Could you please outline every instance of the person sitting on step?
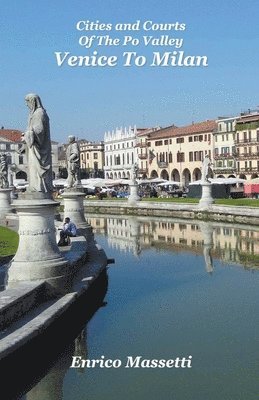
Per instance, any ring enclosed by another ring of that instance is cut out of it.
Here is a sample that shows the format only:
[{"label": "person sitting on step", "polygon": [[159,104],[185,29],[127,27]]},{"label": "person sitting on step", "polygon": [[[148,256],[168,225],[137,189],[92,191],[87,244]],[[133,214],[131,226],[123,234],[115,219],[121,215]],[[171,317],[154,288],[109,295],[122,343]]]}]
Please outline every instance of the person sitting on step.
[{"label": "person sitting on step", "polygon": [[77,229],[76,225],[72,222],[71,222],[69,217],[66,217],[62,228],[61,227],[60,235],[60,239],[58,245],[59,246],[65,246],[70,244],[70,237],[75,237],[77,233]]}]

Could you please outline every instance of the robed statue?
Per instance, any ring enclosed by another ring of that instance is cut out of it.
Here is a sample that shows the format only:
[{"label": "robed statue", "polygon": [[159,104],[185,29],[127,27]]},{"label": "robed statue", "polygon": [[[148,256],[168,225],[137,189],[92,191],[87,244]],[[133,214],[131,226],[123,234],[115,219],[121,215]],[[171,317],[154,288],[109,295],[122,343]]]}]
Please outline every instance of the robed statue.
[{"label": "robed statue", "polygon": [[133,182],[136,182],[136,178],[137,180],[139,170],[137,162],[136,164],[135,162],[132,166],[131,173],[132,171],[132,178]]},{"label": "robed statue", "polygon": [[27,152],[28,170],[28,180],[29,186],[27,191],[32,192],[39,192],[48,193],[52,191],[52,170],[51,147],[49,118],[43,106],[40,97],[36,94],[28,94],[25,98],[26,104],[30,110],[29,115],[27,131],[22,134],[22,141],[24,142],[24,146],[21,151],[25,150]]},{"label": "robed statue", "polygon": [[69,136],[68,139],[68,145],[66,151],[67,172],[68,172],[67,184],[67,188],[70,188],[75,187],[81,184],[80,175],[80,151],[78,143],[76,141],[75,136]]},{"label": "robed statue", "polygon": [[8,178],[8,172],[7,157],[5,153],[0,153],[0,189],[4,189],[9,187]]},{"label": "robed statue", "polygon": [[209,179],[209,168],[212,164],[208,154],[207,154],[204,159],[202,164],[201,179],[202,182],[209,182],[208,177]]}]

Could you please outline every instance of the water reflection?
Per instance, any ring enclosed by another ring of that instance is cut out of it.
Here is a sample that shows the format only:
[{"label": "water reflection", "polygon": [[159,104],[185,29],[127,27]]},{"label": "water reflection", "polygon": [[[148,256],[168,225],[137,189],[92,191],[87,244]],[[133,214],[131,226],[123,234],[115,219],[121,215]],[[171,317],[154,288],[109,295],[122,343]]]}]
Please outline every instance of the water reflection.
[{"label": "water reflection", "polygon": [[[97,234],[106,235],[108,245],[118,251],[116,255],[121,260],[120,267],[110,271],[112,275],[108,306],[104,313],[95,315],[95,328],[89,326],[89,337],[85,328],[53,366],[48,367],[48,373],[22,399],[27,400],[86,398],[113,399],[115,393],[117,398],[170,398],[170,394],[176,394],[175,398],[194,399],[214,399],[239,398],[228,393],[241,393],[242,389],[238,385],[243,385],[242,398],[252,399],[253,392],[257,387],[258,366],[254,360],[258,359],[258,321],[257,312],[259,275],[246,274],[240,269],[225,268],[222,275],[213,274],[213,280],[200,270],[200,260],[204,261],[202,268],[211,275],[221,261],[223,265],[238,265],[250,269],[259,267],[259,228],[237,225],[166,218],[122,217],[104,217],[94,216],[88,219]],[[70,369],[72,355],[80,355],[83,359],[98,358],[102,354],[113,357],[125,357],[129,354],[143,354],[150,358],[170,356],[172,350],[179,354],[192,354],[196,365],[192,371],[175,373],[163,371],[148,372],[142,371],[105,370]],[[246,387],[250,385],[250,396],[243,397]],[[135,384],[139,391],[136,395],[129,391]],[[244,365],[250,368],[245,374]],[[98,305],[105,305],[102,298]],[[223,382],[219,389],[218,382]]]},{"label": "water reflection", "polygon": [[[41,381],[32,388],[21,400],[62,400],[63,396],[63,383],[65,376],[71,365],[71,361],[73,356],[80,356],[84,359],[88,358],[87,357],[87,350],[86,331],[85,327],[80,333],[72,344],[68,346],[48,372]],[[77,372],[84,372],[84,369],[77,368]]]},{"label": "water reflection", "polygon": [[94,216],[87,219],[97,232],[104,234],[108,237],[108,243],[110,247],[125,253],[129,252],[137,256],[147,249],[152,247],[158,250],[164,250],[178,252],[183,250],[197,254],[204,254],[205,269],[211,274],[213,271],[213,259],[219,259],[224,262],[232,264],[241,264],[246,268],[254,268],[259,267],[259,228],[254,226],[226,224],[214,222],[196,221],[181,220],[181,219],[127,216],[120,217],[114,216],[110,216],[106,218]]},{"label": "water reflection", "polygon": [[199,222],[199,224],[200,230],[203,236],[203,253],[205,262],[206,270],[209,274],[213,272],[213,261],[212,257],[213,239],[213,228],[210,223],[205,222],[201,221],[203,222]]},{"label": "water reflection", "polygon": [[[98,322],[98,327],[102,329],[101,339],[96,338],[95,351],[91,347],[90,351],[97,357],[101,354],[123,358],[129,354],[142,355],[147,358],[165,358],[173,352],[193,356],[194,364],[192,371],[130,371],[126,370],[110,371],[88,371],[90,376],[82,385],[89,394],[89,398],[110,399],[123,397],[128,400],[149,398],[151,400],[172,398],[189,400],[200,399],[220,400],[225,399],[255,399],[258,392],[258,351],[259,347],[258,332],[259,323],[258,310],[258,297],[259,273],[246,273],[241,267],[252,271],[259,267],[259,228],[239,225],[169,218],[122,217],[109,216],[98,220],[107,238],[97,238],[112,247],[118,268],[111,270],[110,302],[105,314]],[[134,257],[138,251],[138,259]]]},{"label": "water reflection", "polygon": [[[71,363],[73,355],[80,355],[85,358],[87,354],[87,345],[86,334],[87,324],[99,308],[103,307],[107,304],[104,300],[108,287],[108,278],[107,271],[104,271],[92,285],[86,294],[82,296],[75,305],[73,309],[67,311],[63,318],[56,322],[51,332],[49,332],[24,346],[24,348],[4,363],[0,363],[1,391],[5,400],[57,400],[63,398],[62,391],[64,377]],[[13,384],[10,385],[10,377],[11,375]]]},{"label": "water reflection", "polygon": [[64,378],[71,364],[71,360],[74,353],[74,349],[75,343],[69,346],[57,360],[54,366],[52,366],[48,372],[41,381],[37,384],[28,392],[26,396],[23,396],[22,400],[47,400],[45,399],[54,400],[61,400],[63,397],[63,384]]}]

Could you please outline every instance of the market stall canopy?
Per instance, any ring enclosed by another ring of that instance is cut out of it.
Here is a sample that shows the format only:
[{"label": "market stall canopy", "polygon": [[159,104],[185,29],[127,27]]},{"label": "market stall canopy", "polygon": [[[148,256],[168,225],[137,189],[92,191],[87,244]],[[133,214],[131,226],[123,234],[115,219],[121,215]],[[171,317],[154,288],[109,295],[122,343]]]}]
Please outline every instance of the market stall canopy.
[{"label": "market stall canopy", "polygon": [[82,186],[84,187],[89,185],[93,187],[113,186],[119,185],[121,180],[117,180],[101,178],[91,178],[87,179],[82,179],[81,182]]},{"label": "market stall canopy", "polygon": [[169,185],[173,186],[173,185],[177,186],[181,186],[180,182],[174,181],[164,181],[166,182],[159,183],[158,186],[169,186]]},{"label": "market stall canopy", "polygon": [[60,179],[53,180],[53,182],[52,182],[54,187],[66,187],[67,185],[67,180],[65,179],[60,178]]},{"label": "market stall canopy", "polygon": [[256,179],[247,180],[245,181],[245,185],[258,184],[259,184],[259,178],[254,178]]},{"label": "market stall canopy", "polygon": [[137,181],[139,185],[144,184],[156,183],[169,182],[164,179],[160,178],[154,178],[152,179],[147,179],[137,180]]},{"label": "market stall canopy", "polygon": [[258,194],[259,192],[259,178],[256,178],[245,182],[244,187],[244,193],[247,194]]},{"label": "market stall canopy", "polygon": [[105,186],[105,180],[102,178],[90,178],[88,179],[83,179],[82,178],[81,183],[84,188],[93,188]]},{"label": "market stall canopy", "polygon": [[[130,180],[122,179],[114,179],[94,178],[90,178],[88,179],[82,179],[81,182],[83,188],[94,188],[98,187],[100,188],[106,186],[110,187],[115,186],[122,184],[130,184],[131,182]],[[65,179],[56,179],[58,180],[53,180],[53,186],[56,187],[66,187],[67,185],[67,180]]]},{"label": "market stall canopy", "polygon": [[[247,181],[245,179],[237,178],[209,178],[208,181],[212,184],[220,184],[231,185],[239,183],[243,183]],[[204,182],[201,180],[196,180],[198,181],[190,182],[189,185],[200,185]]]}]

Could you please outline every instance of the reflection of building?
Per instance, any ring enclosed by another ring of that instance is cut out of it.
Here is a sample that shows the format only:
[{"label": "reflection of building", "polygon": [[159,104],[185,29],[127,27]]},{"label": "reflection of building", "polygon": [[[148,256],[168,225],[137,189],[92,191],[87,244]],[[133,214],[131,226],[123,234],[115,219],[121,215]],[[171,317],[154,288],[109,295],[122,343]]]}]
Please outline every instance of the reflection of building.
[{"label": "reflection of building", "polygon": [[184,220],[180,222],[170,221],[165,221],[161,220],[154,223],[155,228],[154,231],[154,243],[160,244],[164,243],[168,245],[172,244],[175,249],[182,247],[190,247],[194,250],[196,248],[202,248],[204,242],[202,232],[200,232],[199,226],[194,220],[191,224]]},{"label": "reflection of building", "polygon": [[125,252],[131,252],[135,255],[137,255],[141,252],[140,237],[139,222],[136,218],[132,217],[117,219],[119,218],[109,217],[107,219],[107,228],[108,242],[110,246]]},{"label": "reflection of building", "polygon": [[[245,226],[233,226],[229,224],[222,224],[192,221],[167,218],[153,218],[149,219],[142,217],[124,216],[123,218],[113,217],[107,217],[107,231],[108,241],[111,246],[126,252],[139,253],[141,249],[152,247],[159,250],[164,249],[168,251],[186,251],[205,256],[206,270],[211,273],[213,267],[212,262],[212,258],[218,258],[228,263],[241,264],[251,267],[259,267],[259,229],[254,227],[250,230]],[[94,226],[94,220],[90,222]],[[103,227],[105,222],[101,222]]]},{"label": "reflection of building", "polygon": [[102,217],[94,217],[90,215],[87,216],[87,221],[97,234],[106,234],[107,230],[107,222],[106,218]]},{"label": "reflection of building", "polygon": [[[211,251],[211,255],[226,262],[241,263],[245,265],[255,266],[259,266],[259,230],[251,231],[245,227],[233,227],[229,225],[218,225],[214,223],[206,223],[207,229],[213,226],[213,232],[210,240],[213,244]],[[154,240],[153,245],[161,247],[162,245],[168,249],[183,249],[197,253],[201,253],[208,242],[208,234],[204,235],[205,229],[201,228],[201,223],[193,221],[170,222],[167,220],[166,222],[160,221],[153,222],[155,227],[154,234]]]}]

